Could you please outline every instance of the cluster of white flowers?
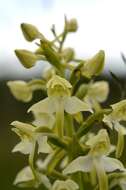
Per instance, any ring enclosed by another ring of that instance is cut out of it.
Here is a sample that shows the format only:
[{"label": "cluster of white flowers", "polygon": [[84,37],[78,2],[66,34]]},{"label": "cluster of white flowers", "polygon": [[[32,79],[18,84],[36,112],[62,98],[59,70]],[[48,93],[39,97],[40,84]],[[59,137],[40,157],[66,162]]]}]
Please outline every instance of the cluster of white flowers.
[{"label": "cluster of white flowers", "polygon": [[[32,112],[34,119],[31,123],[25,123],[18,121],[11,122],[12,129],[19,137],[21,141],[14,147],[13,152],[19,151],[23,154],[28,155],[28,165],[17,174],[14,184],[20,187],[33,187],[37,188],[42,185],[49,190],[85,190],[89,184],[88,189],[98,190],[108,190],[113,188],[119,186],[124,190],[126,189],[126,170],[122,161],[122,155],[124,151],[124,140],[126,132],[125,126],[120,122],[126,120],[126,99],[112,105],[107,109],[103,109],[102,103],[107,99],[109,92],[109,86],[107,81],[94,81],[94,77],[100,75],[103,69],[105,56],[103,49],[90,59],[86,60],[76,59],[73,48],[63,48],[63,44],[68,33],[77,31],[78,25],[75,19],[68,20],[65,17],[64,31],[58,36],[54,25],[51,29],[54,35],[54,39],[50,41],[43,36],[35,26],[23,23],[21,27],[25,39],[31,42],[35,40],[40,40],[37,44],[39,47],[34,53],[27,50],[14,50],[22,65],[28,68],[33,67],[38,60],[46,61],[50,63],[50,68],[44,71],[41,79],[34,79],[28,82],[22,81],[9,81],[8,86],[16,99],[24,102],[28,102],[32,99],[34,91],[39,90],[43,93],[47,92],[47,97],[36,103],[29,108],[27,112]],[[116,131],[118,135],[117,143],[112,144],[111,139],[111,133],[112,129]]]}]

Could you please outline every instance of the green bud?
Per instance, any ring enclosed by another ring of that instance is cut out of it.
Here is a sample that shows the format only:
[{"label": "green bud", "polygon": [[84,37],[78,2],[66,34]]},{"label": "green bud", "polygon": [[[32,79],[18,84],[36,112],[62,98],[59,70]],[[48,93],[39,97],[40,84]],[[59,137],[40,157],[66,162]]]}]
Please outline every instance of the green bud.
[{"label": "green bud", "polygon": [[7,84],[9,87],[11,91],[11,92],[16,99],[24,102],[29,102],[32,98],[32,91],[29,86],[28,86],[26,82],[18,80],[19,81],[9,81]]},{"label": "green bud", "polygon": [[35,26],[30,24],[24,23],[22,23],[21,26],[22,31],[24,36],[26,40],[31,42],[32,41],[36,39],[41,37],[41,34]]},{"label": "green bud", "polygon": [[14,51],[16,52],[15,53],[18,58],[24,67],[29,68],[33,67],[38,59],[37,54],[36,56],[33,52],[26,50],[22,49],[18,49]]},{"label": "green bud", "polygon": [[71,48],[67,48],[63,50],[62,55],[64,59],[66,62],[70,62],[74,57],[75,54],[73,49]]},{"label": "green bud", "polygon": [[105,54],[103,50],[100,50],[97,54],[90,59],[85,62],[84,65],[81,70],[82,74],[83,75],[89,78],[93,77],[91,76],[96,76],[100,75],[103,70],[104,66],[104,64]]},{"label": "green bud", "polygon": [[74,18],[68,21],[66,21],[66,30],[69,32],[76,32],[78,28],[78,24],[76,19]]}]

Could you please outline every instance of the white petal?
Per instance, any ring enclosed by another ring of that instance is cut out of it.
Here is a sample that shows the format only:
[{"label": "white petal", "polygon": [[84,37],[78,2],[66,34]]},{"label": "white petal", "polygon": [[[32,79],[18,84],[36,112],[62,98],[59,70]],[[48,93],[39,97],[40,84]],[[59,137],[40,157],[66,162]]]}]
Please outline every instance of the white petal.
[{"label": "white petal", "polygon": [[81,156],[74,160],[69,164],[68,165],[63,171],[64,174],[68,174],[77,172],[78,171],[88,172],[91,171],[92,167],[92,158],[88,155],[86,156]]},{"label": "white petal", "polygon": [[41,173],[39,177],[40,183],[44,184],[44,185],[47,189],[51,189],[51,184],[47,176],[42,174]]},{"label": "white petal", "polygon": [[32,123],[38,127],[45,126],[49,126],[47,127],[51,128],[53,127],[55,120],[55,116],[54,118],[53,114],[41,113],[34,113],[34,115],[35,119]]},{"label": "white petal", "polygon": [[105,157],[102,157],[101,161],[102,159],[102,165],[103,163],[106,172],[111,172],[117,170],[117,169],[123,171],[124,169],[124,167],[122,163],[118,160],[117,159],[104,156]]},{"label": "white petal", "polygon": [[69,179],[65,181],[57,180],[55,181],[53,185],[52,190],[59,190],[63,189],[68,190],[77,190],[79,188],[78,184],[73,181],[74,180]]},{"label": "white petal", "polygon": [[39,152],[44,153],[51,153],[52,151],[52,149],[47,142],[47,137],[42,135],[38,135],[37,137],[38,147],[38,153],[41,153]]},{"label": "white petal", "polygon": [[32,151],[33,147],[33,143],[28,141],[29,140],[24,140],[22,141],[15,146],[12,151],[13,152],[20,152],[24,154],[30,154]]},{"label": "white petal", "polygon": [[56,112],[56,99],[54,98],[49,97],[45,98],[45,99],[40,101],[32,106],[30,108],[28,111],[29,113],[31,111],[37,113],[47,113],[51,114],[55,112]]},{"label": "white petal", "polygon": [[72,114],[79,113],[77,112],[84,111],[88,111],[92,112],[91,108],[90,107],[87,103],[85,103],[78,98],[73,96],[74,97],[70,97],[66,98],[64,108],[67,113]]},{"label": "white petal", "polygon": [[114,127],[117,132],[120,130],[121,130],[120,133],[121,131],[122,135],[126,135],[126,128],[118,122],[117,121],[114,125]]},{"label": "white petal", "polygon": [[19,183],[29,181],[34,180],[34,178],[31,168],[28,166],[24,168],[17,174],[15,181],[14,182],[15,186],[16,185]]}]

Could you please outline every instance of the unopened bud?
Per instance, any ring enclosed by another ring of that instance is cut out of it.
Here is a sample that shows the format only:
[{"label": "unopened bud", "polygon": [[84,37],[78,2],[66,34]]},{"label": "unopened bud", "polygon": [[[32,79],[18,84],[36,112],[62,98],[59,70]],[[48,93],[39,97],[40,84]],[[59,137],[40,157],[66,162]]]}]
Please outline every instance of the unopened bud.
[{"label": "unopened bud", "polygon": [[26,40],[31,42],[32,41],[38,38],[40,38],[41,34],[35,26],[30,24],[24,23],[22,23],[21,26],[22,31],[24,36]]},{"label": "unopened bud", "polygon": [[81,70],[82,74],[83,75],[89,78],[91,78],[93,76],[98,76],[103,71],[104,65],[105,54],[103,50],[100,50],[97,54],[90,59],[85,62],[84,65]]},{"label": "unopened bud", "polygon": [[64,59],[66,62],[70,62],[74,57],[74,53],[75,54],[73,49],[71,48],[67,48],[63,50],[62,55]]},{"label": "unopened bud", "polygon": [[32,52],[27,50],[21,49],[17,49],[19,50],[15,50],[15,53],[18,58],[24,67],[29,68],[33,67],[38,59],[37,55],[36,55]]},{"label": "unopened bud", "polygon": [[75,20],[74,18],[66,22],[66,30],[69,32],[76,32],[78,28],[78,24],[76,18]]}]

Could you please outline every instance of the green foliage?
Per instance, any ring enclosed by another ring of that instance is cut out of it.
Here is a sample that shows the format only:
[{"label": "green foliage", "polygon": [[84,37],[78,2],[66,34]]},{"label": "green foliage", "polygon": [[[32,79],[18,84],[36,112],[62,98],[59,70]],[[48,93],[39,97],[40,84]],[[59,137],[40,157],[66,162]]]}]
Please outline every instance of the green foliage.
[{"label": "green foliage", "polygon": [[[15,98],[20,101],[28,102],[32,99],[34,91],[39,90],[46,92],[47,97],[36,103],[29,108],[27,112],[32,112],[34,118],[31,123],[26,123],[15,121],[11,123],[12,129],[20,138],[20,142],[14,147],[13,152],[20,152],[28,157],[28,165],[17,174],[14,184],[20,187],[32,187],[37,188],[43,185],[46,189],[53,190],[86,190],[88,185],[88,190],[106,190],[113,189],[120,185],[121,190],[126,190],[126,171],[124,166],[126,163],[122,163],[121,157],[124,150],[124,143],[126,131],[125,127],[121,122],[126,120],[126,99],[112,105],[108,108],[103,107],[102,103],[106,101],[109,93],[109,84],[105,81],[95,81],[95,77],[101,74],[104,68],[105,54],[102,49],[91,58],[87,60],[80,59],[75,56],[75,51],[70,47],[64,47],[64,43],[67,35],[77,31],[78,27],[76,19],[67,20],[65,16],[64,28],[62,34],[57,34],[54,24],[51,29],[54,36],[52,40],[47,39],[35,26],[25,23],[21,24],[21,29],[26,40],[32,42],[37,39],[37,49],[33,52],[26,50],[15,50],[16,55],[24,67],[29,68],[33,67],[39,59],[39,64],[43,64],[43,61],[50,64],[49,68],[42,72],[42,78],[32,80],[28,82],[20,81],[9,81],[7,84]],[[118,135],[117,143],[112,144],[111,139],[111,134],[108,130],[115,130]],[[116,75],[111,72],[113,78],[119,85],[120,83]]]}]

